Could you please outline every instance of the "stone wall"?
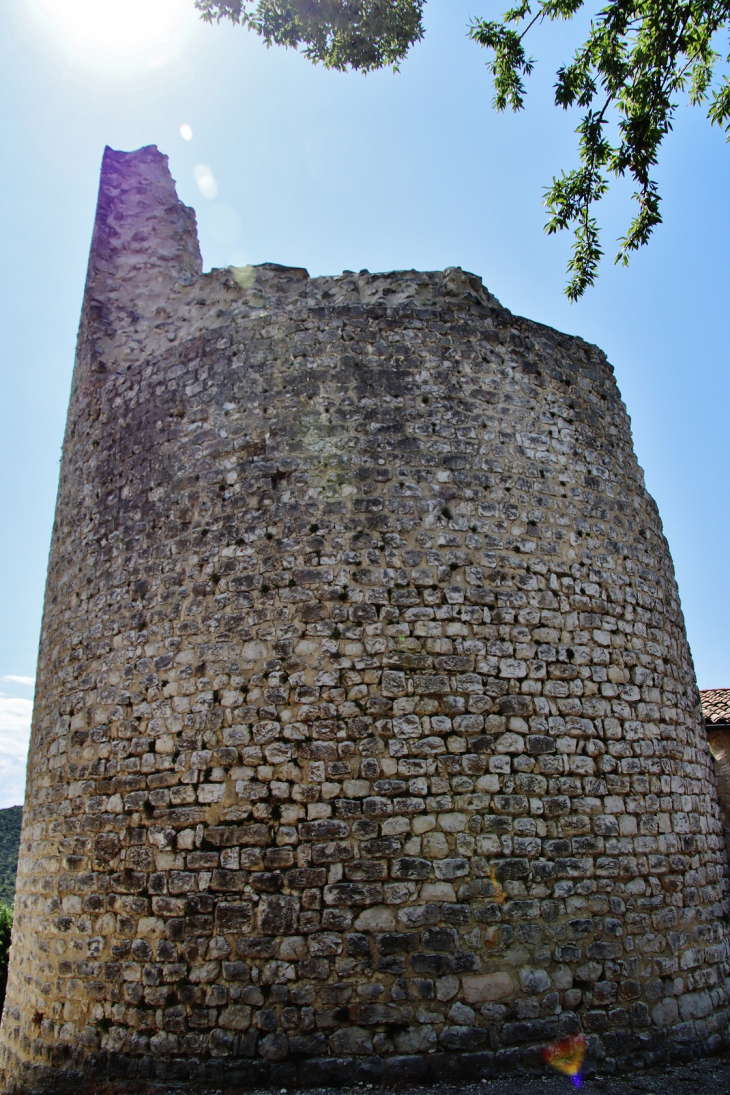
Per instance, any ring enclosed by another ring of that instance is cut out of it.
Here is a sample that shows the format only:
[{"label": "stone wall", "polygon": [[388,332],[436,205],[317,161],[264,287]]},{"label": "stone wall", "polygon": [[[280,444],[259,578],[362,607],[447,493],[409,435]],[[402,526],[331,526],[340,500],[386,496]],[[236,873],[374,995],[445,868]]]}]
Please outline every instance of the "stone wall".
[{"label": "stone wall", "polygon": [[730,846],[730,732],[726,729],[707,728],[708,742],[714,762],[714,770],[717,786],[718,800],[720,808],[720,816],[725,834],[726,845]]},{"label": "stone wall", "polygon": [[727,1026],[726,859],[710,760],[670,555],[632,449],[629,421],[605,355],[588,344],[509,314],[472,275],[459,271],[308,278],[306,271],[269,265],[202,273],[192,213],[179,203],[163,157],[154,148],[105,156],[61,472],[40,650],[9,989],[1,1036],[5,1089],[57,1088],[85,1077],[199,1079],[236,1084],[457,1077],[540,1062],[540,1045],[565,1033],[585,1030],[593,1059],[607,1069],[720,1046]]}]

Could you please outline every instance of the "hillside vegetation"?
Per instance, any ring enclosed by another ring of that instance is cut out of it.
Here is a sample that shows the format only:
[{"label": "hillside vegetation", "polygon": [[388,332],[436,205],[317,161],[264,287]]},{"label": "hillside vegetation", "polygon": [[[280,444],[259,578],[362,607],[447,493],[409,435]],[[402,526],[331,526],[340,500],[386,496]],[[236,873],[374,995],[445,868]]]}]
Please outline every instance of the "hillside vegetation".
[{"label": "hillside vegetation", "polygon": [[0,810],[0,903],[12,904],[15,891],[15,880],[19,849],[22,814],[22,807],[16,806]]}]

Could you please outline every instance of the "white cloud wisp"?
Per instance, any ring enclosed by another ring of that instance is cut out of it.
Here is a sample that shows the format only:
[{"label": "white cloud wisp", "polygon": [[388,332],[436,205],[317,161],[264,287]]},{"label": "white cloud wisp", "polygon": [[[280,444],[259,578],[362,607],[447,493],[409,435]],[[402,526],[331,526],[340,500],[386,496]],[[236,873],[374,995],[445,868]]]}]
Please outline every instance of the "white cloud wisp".
[{"label": "white cloud wisp", "polygon": [[22,804],[24,799],[26,765],[32,710],[32,701],[21,698],[12,698],[0,694],[0,808]]}]

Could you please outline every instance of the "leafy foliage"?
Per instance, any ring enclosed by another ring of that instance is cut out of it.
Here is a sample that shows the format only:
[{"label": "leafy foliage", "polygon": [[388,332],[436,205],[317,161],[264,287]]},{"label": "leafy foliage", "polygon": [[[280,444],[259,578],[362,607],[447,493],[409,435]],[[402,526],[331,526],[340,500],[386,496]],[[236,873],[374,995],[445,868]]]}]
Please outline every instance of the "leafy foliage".
[{"label": "leafy foliage", "polygon": [[[611,0],[594,18],[587,41],[577,50],[571,62],[558,70],[554,102],[565,109],[576,106],[586,111],[578,127],[580,165],[554,179],[544,198],[550,215],[546,228],[550,234],[574,226],[574,242],[567,296],[576,301],[594,281],[602,253],[593,206],[609,189],[609,177],[629,176],[635,184],[638,208],[614,261],[628,264],[630,254],[648,242],[654,228],[661,222],[660,197],[652,174],[662,140],[671,129],[680,94],[685,93],[692,105],[709,101],[708,118],[730,133],[730,83],[726,75],[712,86],[719,55],[712,47],[717,34],[730,23],[730,0]],[[525,76],[531,72],[535,62],[525,54],[524,37],[531,27],[547,20],[572,19],[585,0],[542,0],[534,7],[527,1],[506,13],[501,21],[474,20],[470,29],[472,39],[495,53],[489,66],[494,78],[496,110],[523,108]],[[609,139],[609,124],[616,117],[615,138]]]},{"label": "leafy foliage", "polygon": [[17,806],[0,810],[0,903],[12,903],[15,891],[15,877],[17,868],[22,818],[22,807]]},{"label": "leafy foliage", "polygon": [[[719,32],[730,27],[730,0],[610,0],[593,17],[588,38],[556,75],[555,103],[566,110],[574,106],[585,111],[578,128],[579,165],[554,178],[545,195],[548,234],[573,228],[574,243],[566,292],[571,301],[578,299],[595,280],[602,251],[594,208],[609,188],[611,178],[629,177],[634,181],[637,210],[620,245],[615,261],[627,264],[631,254],[647,242],[661,220],[660,198],[652,172],[682,94],[693,104],[707,103],[709,120],[725,129],[730,140],[730,79],[716,75],[720,56],[713,47]],[[194,0],[207,21],[227,18],[255,29],[268,43],[299,47],[312,60],[340,70],[350,67],[365,72],[391,65],[398,67],[411,45],[423,37],[422,14],[424,0]],[[538,23],[573,19],[586,0],[523,0],[497,21],[475,18],[469,29],[470,37],[494,55],[488,63],[494,80],[496,110],[523,109],[526,79],[536,62],[525,53],[525,36]]]},{"label": "leafy foliage", "polygon": [[423,0],[195,0],[195,6],[201,11],[203,19],[210,22],[226,18],[249,27],[262,36],[268,45],[275,44],[299,48],[312,62],[321,62],[327,67],[343,71],[349,67],[365,72],[389,66],[397,67],[411,46],[423,36],[422,17]]},{"label": "leafy foliage", "polygon": [[0,902],[0,1014],[1,1014],[7,986],[8,964],[13,914],[12,907]]}]

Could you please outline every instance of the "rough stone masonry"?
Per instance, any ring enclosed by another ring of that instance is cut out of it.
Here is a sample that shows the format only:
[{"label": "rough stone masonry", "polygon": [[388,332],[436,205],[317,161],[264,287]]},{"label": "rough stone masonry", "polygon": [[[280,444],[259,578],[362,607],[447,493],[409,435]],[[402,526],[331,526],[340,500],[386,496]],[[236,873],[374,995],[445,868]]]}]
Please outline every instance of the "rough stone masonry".
[{"label": "rough stone masonry", "polygon": [[272,265],[202,272],[193,213],[178,201],[165,157],[152,147],[128,154],[106,150],[80,330],[47,583],[18,883],[9,990],[2,1026],[2,1076],[9,1092],[149,1079],[236,1085],[435,1079],[538,1066],[543,1043],[583,1029],[593,1061],[607,1070],[724,1045],[728,1020],[727,863],[709,754],[669,551],[632,449],[629,421],[605,355],[587,343],[509,314],[474,276],[459,270],[309,278],[305,270]]}]

